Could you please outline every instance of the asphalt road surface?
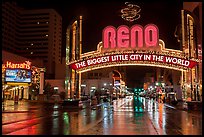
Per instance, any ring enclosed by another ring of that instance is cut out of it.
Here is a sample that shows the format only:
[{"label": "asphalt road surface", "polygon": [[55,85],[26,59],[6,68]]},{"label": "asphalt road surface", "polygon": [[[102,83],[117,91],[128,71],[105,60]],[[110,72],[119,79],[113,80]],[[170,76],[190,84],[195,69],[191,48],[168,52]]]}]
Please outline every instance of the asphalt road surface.
[{"label": "asphalt road surface", "polygon": [[[191,113],[187,111],[178,110],[170,105],[163,103],[159,103],[155,100],[138,97],[128,97],[130,98],[125,98],[114,101],[113,105],[109,105],[109,103],[103,103],[97,107],[92,107],[80,110],[70,109],[65,109],[58,105],[44,105],[37,103],[21,102],[17,105],[13,105],[8,103],[2,107],[3,111],[2,116],[2,135],[202,135],[202,112],[195,113]],[[12,111],[8,112],[9,108]]]}]

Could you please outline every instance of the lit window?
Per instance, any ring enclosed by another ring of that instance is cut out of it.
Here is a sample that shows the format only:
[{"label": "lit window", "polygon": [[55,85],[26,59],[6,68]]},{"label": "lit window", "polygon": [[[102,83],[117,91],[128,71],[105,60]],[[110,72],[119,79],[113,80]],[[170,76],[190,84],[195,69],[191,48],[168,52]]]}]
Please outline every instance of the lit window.
[{"label": "lit window", "polygon": [[33,45],[33,43],[30,44]]},{"label": "lit window", "polygon": [[39,22],[36,23],[39,24]]},{"label": "lit window", "polygon": [[32,54],[33,54],[33,52],[29,53]]},{"label": "lit window", "polygon": [[45,23],[48,24],[48,21]]},{"label": "lit window", "polygon": [[47,37],[48,37],[48,34],[44,35]]}]

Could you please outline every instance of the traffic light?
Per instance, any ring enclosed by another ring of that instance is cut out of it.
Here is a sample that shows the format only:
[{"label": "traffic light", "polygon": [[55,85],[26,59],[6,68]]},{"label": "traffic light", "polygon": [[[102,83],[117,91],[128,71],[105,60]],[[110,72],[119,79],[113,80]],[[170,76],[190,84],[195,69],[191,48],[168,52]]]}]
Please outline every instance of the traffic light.
[{"label": "traffic light", "polygon": [[145,89],[141,88],[134,88],[134,93],[139,93],[143,91]]}]

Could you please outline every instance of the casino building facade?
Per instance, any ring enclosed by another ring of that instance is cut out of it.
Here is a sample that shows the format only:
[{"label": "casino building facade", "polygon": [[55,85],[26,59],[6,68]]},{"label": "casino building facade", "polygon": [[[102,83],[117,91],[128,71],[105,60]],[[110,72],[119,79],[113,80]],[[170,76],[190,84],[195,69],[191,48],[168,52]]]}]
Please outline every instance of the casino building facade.
[{"label": "casino building facade", "polygon": [[[42,61],[36,60],[31,60],[9,52],[3,50],[2,53],[2,100],[15,100],[30,99],[34,99],[29,88],[29,86],[30,86],[35,83],[37,85],[35,86],[40,86],[40,82],[42,82],[43,78],[44,78],[42,74],[44,74],[43,63]],[[42,90],[41,87],[40,90]]]}]

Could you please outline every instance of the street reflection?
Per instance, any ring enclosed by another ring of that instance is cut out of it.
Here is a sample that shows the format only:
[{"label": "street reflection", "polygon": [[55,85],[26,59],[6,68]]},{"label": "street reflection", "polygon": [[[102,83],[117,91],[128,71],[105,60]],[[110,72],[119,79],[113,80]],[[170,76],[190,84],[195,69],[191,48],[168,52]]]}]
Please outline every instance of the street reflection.
[{"label": "street reflection", "polygon": [[56,133],[60,133],[58,131],[59,127],[58,129],[59,124],[59,120],[58,115],[59,117],[59,112],[56,110],[54,110],[52,115],[53,117],[52,121],[53,120],[52,124],[53,122],[52,127],[52,134],[55,135]]},{"label": "street reflection", "polygon": [[142,101],[141,97],[135,96],[133,98],[133,104],[134,112],[142,112],[144,111],[143,107],[144,109],[143,104],[143,99]]},{"label": "street reflection", "polygon": [[67,112],[63,112],[63,130],[64,128],[63,133],[65,135],[69,135],[70,133],[69,126],[70,120],[69,116]]},{"label": "street reflection", "polygon": [[[135,96],[132,98],[123,98],[119,100],[114,102],[112,107],[109,103],[105,103],[95,109],[90,108],[79,110],[66,109],[62,109],[57,105],[51,105],[47,104],[39,105],[37,104],[33,105],[27,105],[28,109],[20,113],[2,113],[2,134],[5,135],[81,135],[79,134],[88,135],[145,135],[149,134],[154,135],[202,135],[202,113],[190,113],[187,111],[183,111],[170,107],[164,103],[159,103],[155,100]],[[18,106],[18,109],[25,110],[25,106]]]}]

